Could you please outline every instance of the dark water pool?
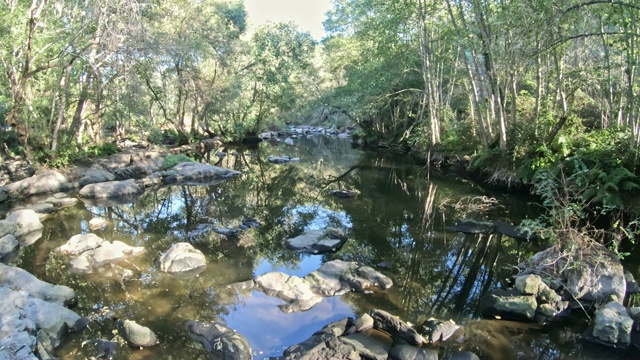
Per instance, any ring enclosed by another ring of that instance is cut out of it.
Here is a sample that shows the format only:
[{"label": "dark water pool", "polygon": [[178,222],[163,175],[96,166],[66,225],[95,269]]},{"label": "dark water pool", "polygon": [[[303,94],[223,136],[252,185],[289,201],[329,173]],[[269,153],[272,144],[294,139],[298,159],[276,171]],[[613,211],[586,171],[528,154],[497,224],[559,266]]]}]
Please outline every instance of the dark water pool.
[{"label": "dark water pool", "polygon": [[[131,203],[115,206],[91,206],[80,203],[55,214],[45,222],[44,236],[34,245],[24,249],[17,264],[49,282],[71,286],[79,295],[78,313],[96,319],[105,319],[110,312],[133,320],[154,330],[162,342],[159,346],[120,355],[135,359],[191,359],[206,358],[184,331],[185,320],[222,321],[246,337],[257,359],[281,355],[284,348],[304,340],[328,322],[347,316],[356,316],[378,307],[416,325],[429,317],[452,319],[468,327],[464,340],[439,348],[443,358],[456,349],[468,348],[488,359],[616,358],[619,354],[586,348],[570,328],[542,329],[524,324],[481,320],[478,300],[490,287],[500,285],[513,271],[513,266],[537,250],[532,245],[493,236],[461,236],[443,229],[459,218],[486,218],[519,223],[522,218],[536,216],[535,207],[528,204],[526,198],[489,193],[466,181],[431,174],[401,154],[353,148],[348,140],[319,136],[296,140],[295,147],[279,143],[263,143],[256,149],[240,149],[221,160],[211,154],[211,162],[243,172],[240,177],[215,186],[174,186],[147,192]],[[307,312],[284,313],[277,307],[282,301],[256,291],[230,293],[226,286],[275,270],[302,277],[332,259],[355,261],[372,266],[393,279],[395,286],[383,292],[353,293],[326,299]],[[75,275],[66,270],[64,261],[50,255],[52,249],[65,243],[72,235],[89,232],[88,221],[95,216],[109,220],[105,228],[93,232],[109,241],[118,240],[148,249],[145,255],[103,268],[91,275]],[[195,278],[178,279],[159,271],[158,258],[172,243],[187,240],[207,256],[207,269]],[[330,225],[342,229],[350,239],[340,251],[327,255],[305,255],[285,249],[283,241],[309,229],[320,229]],[[114,337],[110,321],[93,321],[85,332],[70,337],[58,354],[63,359],[85,359],[81,347],[83,340]],[[199,231],[209,224],[236,228],[244,217],[258,218],[262,226],[242,233],[238,239],[229,239],[210,231]],[[265,160],[269,155],[289,155],[301,158],[299,163],[272,165]],[[339,199],[328,194],[330,189],[351,188],[360,193],[353,199]],[[128,269],[134,275],[122,277]]]}]

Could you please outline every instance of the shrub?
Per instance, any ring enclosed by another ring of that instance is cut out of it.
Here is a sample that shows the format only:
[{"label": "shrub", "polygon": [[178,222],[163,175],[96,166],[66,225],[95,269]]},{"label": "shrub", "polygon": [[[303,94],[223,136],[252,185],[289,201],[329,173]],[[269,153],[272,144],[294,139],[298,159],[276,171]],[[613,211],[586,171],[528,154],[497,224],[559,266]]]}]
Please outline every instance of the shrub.
[{"label": "shrub", "polygon": [[162,169],[165,170],[169,169],[175,166],[180,163],[185,162],[193,162],[195,161],[191,158],[183,154],[179,154],[175,155],[170,155],[165,158],[163,162]]}]

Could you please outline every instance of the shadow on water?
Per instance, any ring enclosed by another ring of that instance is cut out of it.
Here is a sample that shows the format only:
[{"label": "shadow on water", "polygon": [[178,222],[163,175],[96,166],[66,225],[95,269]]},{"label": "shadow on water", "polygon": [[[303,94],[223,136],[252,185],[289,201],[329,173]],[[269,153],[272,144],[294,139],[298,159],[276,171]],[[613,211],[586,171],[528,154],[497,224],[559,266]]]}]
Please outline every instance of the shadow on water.
[{"label": "shadow on water", "polygon": [[[503,220],[519,223],[525,216],[533,216],[525,200],[502,197],[489,201],[481,188],[454,178],[430,175],[410,159],[389,152],[372,152],[352,147],[348,141],[320,136],[298,139],[295,146],[267,142],[254,149],[232,149],[222,158],[211,154],[205,158],[212,163],[242,172],[241,177],[213,186],[177,186],[154,189],[125,204],[79,204],[61,211],[45,222],[42,238],[33,246],[24,249],[17,263],[49,282],[68,285],[76,290],[80,298],[78,312],[95,320],[85,332],[71,337],[58,354],[65,359],[82,359],[81,342],[89,338],[113,338],[113,316],[132,319],[154,330],[162,342],[159,346],[132,352],[133,359],[198,358],[202,353],[184,331],[183,323],[188,320],[222,321],[245,336],[251,344],[256,358],[281,355],[286,347],[304,340],[327,323],[346,316],[356,316],[375,308],[386,310],[414,323],[430,317],[451,318],[470,325],[467,336],[488,358],[501,358],[498,352],[531,354],[533,358],[552,358],[568,352],[538,329],[516,328],[515,333],[534,340],[484,346],[478,333],[514,334],[506,324],[498,326],[480,319],[479,305],[482,295],[512,274],[512,266],[533,253],[533,247],[499,235],[462,235],[444,230],[459,218]],[[334,259],[354,261],[374,267],[394,279],[393,288],[368,294],[352,292],[340,297],[326,299],[309,311],[287,314],[277,308],[282,301],[252,290],[230,291],[227,286],[272,271],[303,276]],[[117,240],[147,249],[144,255],[98,269],[91,274],[72,274],[66,268],[66,260],[51,252],[75,234],[90,232],[88,223],[94,216],[107,219],[107,225],[93,232],[109,241]],[[174,242],[187,241],[206,255],[207,268],[196,277],[181,280],[160,272],[158,259]],[[329,226],[342,229],[350,239],[339,252],[322,255],[306,255],[286,250],[283,241],[310,229],[321,229]],[[261,226],[243,231],[236,238],[228,238],[211,230],[212,226],[239,228],[244,218],[257,218]],[[299,157],[302,162],[279,165],[268,163],[267,157],[277,155]],[[333,197],[327,192],[340,188],[356,190],[359,194],[350,200]],[[545,344],[525,351],[517,346],[531,346],[531,341]]]}]

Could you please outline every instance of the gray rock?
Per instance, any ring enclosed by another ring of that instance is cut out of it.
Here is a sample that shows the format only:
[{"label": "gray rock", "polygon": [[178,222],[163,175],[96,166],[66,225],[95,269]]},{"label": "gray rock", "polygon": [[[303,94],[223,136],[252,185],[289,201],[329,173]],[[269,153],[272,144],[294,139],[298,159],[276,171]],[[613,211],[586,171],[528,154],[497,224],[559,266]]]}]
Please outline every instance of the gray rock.
[{"label": "gray rock", "polygon": [[333,228],[327,228],[323,230],[309,230],[296,237],[286,240],[285,245],[288,249],[314,254],[320,254],[328,252],[334,252],[340,249],[347,242],[347,237],[339,229]]},{"label": "gray rock", "polygon": [[159,169],[154,166],[152,167],[141,164],[129,166],[114,169],[113,172],[115,179],[120,181],[124,180],[133,179],[140,179],[155,172]]},{"label": "gray rock", "polygon": [[157,344],[158,342],[157,337],[153,331],[146,327],[138,324],[134,321],[124,319],[118,322],[119,332],[124,339],[132,346],[149,347]]},{"label": "gray rock", "polygon": [[[82,349],[84,354],[86,358],[95,359],[112,359],[116,358],[120,346],[118,342],[100,339],[96,339],[82,342]],[[126,356],[123,358],[130,358],[130,356]]]},{"label": "gray rock", "polygon": [[9,189],[5,186],[0,186],[0,203],[5,201],[8,199],[9,195]]},{"label": "gray rock", "polygon": [[299,158],[295,158],[290,156],[267,156],[267,161],[274,164],[285,164],[291,162],[299,162],[300,160]]},{"label": "gray rock", "polygon": [[227,179],[240,175],[242,173],[224,168],[203,163],[191,162],[183,162],[173,167],[168,173],[169,173],[164,179],[165,183],[170,184],[199,184],[204,183],[211,184],[218,183]]},{"label": "gray rock", "polygon": [[628,314],[626,309],[622,304],[612,301],[596,311],[595,317],[590,334],[592,340],[609,346],[627,348],[631,342],[631,333],[633,324],[633,320]]},{"label": "gray rock", "polygon": [[85,186],[80,190],[79,195],[82,197],[93,199],[106,198],[113,198],[140,194],[144,192],[144,187],[133,179],[121,181],[113,181],[90,184]]},{"label": "gray rock", "polygon": [[279,272],[271,272],[257,277],[253,280],[256,286],[267,295],[277,297],[288,303],[284,306],[280,306],[281,310],[288,312],[304,311],[309,309],[314,306],[322,300],[322,296],[315,293],[311,290],[310,285],[303,279],[296,276],[292,276]]},{"label": "gray rock", "polygon": [[44,202],[44,203],[22,204],[16,207],[16,209],[25,210],[32,210],[38,214],[40,220],[41,218],[42,220],[42,215],[51,213],[55,211],[56,210],[55,206],[51,203]]},{"label": "gray rock", "polygon": [[381,360],[387,360],[390,349],[390,345],[372,337],[370,337],[363,333],[355,333],[345,336],[339,337],[339,340],[354,347],[356,352],[366,359]]},{"label": "gray rock", "polygon": [[61,208],[75,205],[78,201],[78,199],[76,198],[72,198],[68,197],[65,193],[58,193],[51,196],[49,197],[44,201],[53,205],[56,209],[56,210]]},{"label": "gray rock", "polygon": [[640,292],[640,287],[636,281],[634,277],[630,272],[625,270],[624,273],[626,284],[626,292],[630,294],[635,294]]},{"label": "gray rock", "polygon": [[397,318],[389,313],[382,310],[373,310],[371,315],[374,320],[374,328],[388,333],[393,337],[399,337],[405,340],[411,345],[420,346],[424,343],[424,338],[414,329],[405,322]]},{"label": "gray rock", "polygon": [[247,340],[241,335],[224,325],[215,322],[188,321],[184,324],[186,329],[192,339],[201,343],[207,352],[211,354],[212,358],[228,360],[247,360],[252,358],[252,352]]},{"label": "gray rock", "polygon": [[640,307],[632,307],[628,308],[628,313],[631,318],[635,321],[636,321],[640,322]]},{"label": "gray rock", "polygon": [[480,360],[480,359],[475,353],[467,351],[462,351],[452,356],[451,360]]},{"label": "gray rock", "polygon": [[172,273],[187,273],[192,276],[196,275],[204,270],[206,266],[206,259],[204,255],[201,251],[194,248],[191,244],[184,242],[180,242],[172,245],[167,252],[162,255],[160,259],[161,271]]},{"label": "gray rock", "polygon": [[0,285],[7,286],[14,290],[22,290],[29,294],[29,296],[47,301],[66,305],[75,303],[76,299],[75,292],[70,288],[66,286],[53,285],[40,280],[31,274],[24,270],[19,268],[0,264]]},{"label": "gray rock", "polygon": [[290,138],[286,138],[284,141],[285,144],[291,146],[295,145],[294,144],[294,143],[293,139]]},{"label": "gray rock", "polygon": [[353,290],[362,291],[369,289],[376,286],[386,289],[392,286],[392,280],[373,269],[365,266],[359,266],[354,262],[347,262],[339,260],[333,260],[322,265],[321,268],[309,274],[304,277],[305,281],[310,283],[313,291],[324,296],[334,296],[343,294]]},{"label": "gray rock", "polygon": [[16,233],[17,229],[17,224],[14,223],[8,220],[0,220],[0,237],[3,237],[7,235],[13,235]]},{"label": "gray rock", "polygon": [[3,260],[7,255],[11,254],[19,248],[19,244],[15,237],[10,234],[8,234],[0,238],[0,260]]},{"label": "gray rock", "polygon": [[538,306],[534,296],[519,296],[509,292],[499,290],[495,290],[483,297],[482,304],[482,311],[485,315],[492,316],[498,316],[501,318],[517,320],[532,320],[534,317]]},{"label": "gray rock", "polygon": [[105,182],[113,181],[116,179],[114,174],[102,169],[97,169],[93,168],[87,170],[82,178],[78,181],[80,188],[90,184]]},{"label": "gray rock", "polygon": [[284,360],[322,360],[326,359],[339,360],[361,360],[361,357],[352,345],[339,340],[335,335],[325,333],[323,334],[315,335],[301,343],[291,346],[284,351],[283,356]]},{"label": "gray rock", "polygon": [[95,249],[92,257],[93,259],[93,265],[97,267],[110,263],[118,262],[128,257],[140,255],[147,250],[142,247],[133,247],[119,241],[114,241],[111,243],[104,241],[99,247]]},{"label": "gray rock", "polygon": [[10,222],[15,224],[17,228],[13,235],[17,238],[19,238],[33,232],[39,231],[43,229],[43,226],[39,219],[39,218],[35,211],[27,209],[17,210],[9,214],[5,219]]},{"label": "gray rock", "polygon": [[421,334],[425,336],[427,341],[431,343],[446,341],[461,327],[451,320],[445,321],[434,319],[429,319],[422,324],[420,328],[421,330]]},{"label": "gray rock", "polygon": [[355,197],[358,193],[358,192],[354,190],[343,189],[339,189],[337,190],[333,190],[329,191],[329,194],[339,198],[350,198]]},{"label": "gray rock", "polygon": [[526,295],[531,295],[538,296],[538,291],[539,287],[543,284],[540,276],[538,275],[528,274],[530,275],[525,275],[516,277],[515,282],[515,287],[521,294]]},{"label": "gray rock", "polygon": [[95,249],[99,247],[104,241],[103,239],[96,235],[92,233],[86,234],[78,234],[73,236],[63,245],[55,249],[64,254],[78,255],[86,251]]},{"label": "gray rock", "polygon": [[96,230],[102,228],[108,222],[104,219],[95,217],[97,218],[92,218],[88,223],[88,225],[89,229],[94,230]]},{"label": "gray rock", "polygon": [[239,229],[234,229],[218,226],[214,226],[213,225],[212,230],[217,233],[231,238],[237,237],[239,235],[240,231]]},{"label": "gray rock", "polygon": [[31,232],[16,239],[19,241],[21,247],[26,247],[31,245],[41,238],[43,234],[42,230],[38,230],[38,231]]},{"label": "gray rock", "polygon": [[[602,303],[612,299],[623,300],[626,293],[626,283],[622,265],[616,255],[604,246],[593,242],[593,246],[578,249],[569,248],[565,249],[561,246],[555,246],[534,255],[524,266],[534,273],[544,273],[560,280],[566,290],[576,299],[588,303]],[[570,266],[566,262],[579,263],[581,266]]]},{"label": "gray rock", "polygon": [[367,330],[372,329],[374,325],[374,320],[369,314],[365,313],[359,317],[354,321],[355,331],[360,332]]},{"label": "gray rock", "polygon": [[389,360],[438,360],[438,352],[433,350],[422,348],[417,347],[409,345],[398,345],[393,347],[389,353]]},{"label": "gray rock", "polygon": [[314,333],[313,335],[328,334],[338,337],[343,335],[348,332],[348,327],[353,323],[353,319],[349,317],[344,318],[333,322],[326,325],[320,330]]},{"label": "gray rock", "polygon": [[34,175],[30,177],[7,185],[6,187],[9,191],[9,197],[15,199],[40,194],[53,193],[70,190],[75,187],[75,183],[70,183],[64,175],[57,171],[50,171]]}]

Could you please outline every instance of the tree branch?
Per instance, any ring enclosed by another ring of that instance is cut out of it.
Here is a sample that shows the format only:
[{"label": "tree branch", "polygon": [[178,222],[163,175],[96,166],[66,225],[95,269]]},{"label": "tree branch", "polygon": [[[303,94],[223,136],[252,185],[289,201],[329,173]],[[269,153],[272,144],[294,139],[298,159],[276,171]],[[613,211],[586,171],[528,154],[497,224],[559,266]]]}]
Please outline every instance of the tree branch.
[{"label": "tree branch", "polygon": [[639,6],[621,1],[603,0],[591,0],[593,1],[589,1],[571,6],[564,10],[565,14],[566,13],[570,11],[577,10],[583,7],[591,5],[602,4],[608,4],[628,7],[633,9],[640,10],[640,6]]}]

